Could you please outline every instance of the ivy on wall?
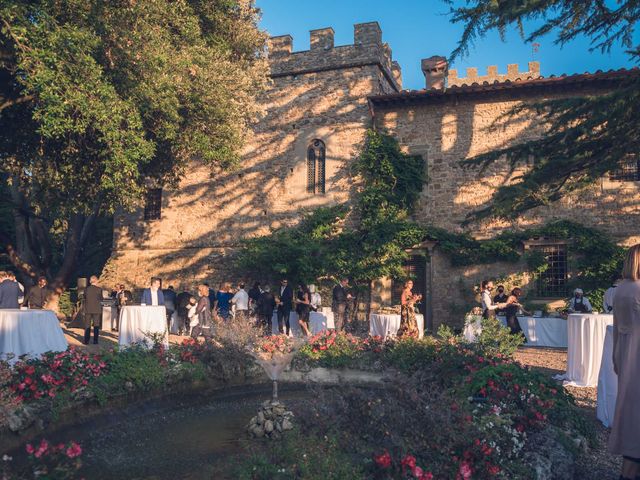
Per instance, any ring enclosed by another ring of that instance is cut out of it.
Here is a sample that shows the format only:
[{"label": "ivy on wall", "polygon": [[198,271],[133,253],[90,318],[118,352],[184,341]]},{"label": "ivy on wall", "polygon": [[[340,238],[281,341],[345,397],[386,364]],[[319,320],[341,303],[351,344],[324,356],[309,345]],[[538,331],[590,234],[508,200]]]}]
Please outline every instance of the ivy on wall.
[{"label": "ivy on wall", "polygon": [[[343,205],[315,210],[295,227],[280,228],[269,235],[249,240],[239,254],[236,264],[239,269],[254,276],[274,279],[284,276],[309,283],[323,277],[349,277],[357,284],[363,285],[374,279],[388,276],[399,277],[404,275],[402,267],[407,257],[406,249],[420,242],[424,237],[424,229],[410,220],[410,215],[425,181],[425,164],[421,157],[408,155],[402,152],[395,138],[377,131],[368,130],[362,148],[354,165],[354,173],[362,180],[354,206]],[[351,221],[345,222],[349,214]]]},{"label": "ivy on wall", "polygon": [[569,221],[556,221],[540,227],[525,230],[504,232],[492,239],[476,240],[468,234],[457,234],[436,227],[420,225],[411,220],[411,213],[426,180],[424,159],[404,154],[394,137],[370,129],[353,169],[361,181],[355,205],[320,208],[307,215],[297,226],[278,229],[266,236],[249,240],[238,255],[236,267],[253,277],[275,279],[285,276],[293,280],[311,282],[324,277],[349,277],[357,284],[364,285],[375,279],[385,277],[403,278],[405,273],[402,267],[408,257],[406,250],[428,239],[438,241],[438,250],[447,254],[453,266],[467,266],[500,262],[526,262],[525,270],[534,274],[543,272],[546,267],[546,258],[533,250],[524,255],[522,244],[528,239],[543,238],[566,241],[571,259],[572,283],[580,285],[587,292],[608,287],[620,271],[624,249],[618,246],[600,231]]}]

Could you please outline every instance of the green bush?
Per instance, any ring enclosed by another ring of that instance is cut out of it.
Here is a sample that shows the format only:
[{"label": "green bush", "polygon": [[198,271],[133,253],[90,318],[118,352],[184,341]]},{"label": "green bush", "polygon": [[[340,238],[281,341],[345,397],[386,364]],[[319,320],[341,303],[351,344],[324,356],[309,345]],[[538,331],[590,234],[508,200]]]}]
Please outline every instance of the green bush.
[{"label": "green bush", "polygon": [[383,354],[384,363],[401,371],[409,373],[421,368],[425,368],[435,360],[437,353],[436,342],[427,337],[423,339],[404,339],[389,343]]},{"label": "green bush", "polygon": [[240,457],[235,463],[233,478],[240,480],[292,480],[296,479],[315,480],[351,480],[366,477],[360,465],[354,464],[352,459],[341,449],[336,437],[330,436],[320,438],[300,433],[297,428],[283,437],[281,442],[263,442],[251,445],[252,450],[249,457]]},{"label": "green bush", "polygon": [[493,357],[500,356],[511,357],[515,352],[524,342],[524,336],[520,333],[515,335],[511,334],[510,329],[506,327],[496,318],[482,319],[482,330],[476,340],[476,344],[485,355]]}]

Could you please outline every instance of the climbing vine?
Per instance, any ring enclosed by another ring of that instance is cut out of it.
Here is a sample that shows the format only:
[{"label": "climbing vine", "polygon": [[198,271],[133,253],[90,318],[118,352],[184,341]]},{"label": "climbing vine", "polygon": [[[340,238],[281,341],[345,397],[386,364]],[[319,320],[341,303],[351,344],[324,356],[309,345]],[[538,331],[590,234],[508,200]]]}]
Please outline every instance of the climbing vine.
[{"label": "climbing vine", "polygon": [[353,169],[360,182],[355,204],[351,206],[344,205],[314,210],[298,226],[278,229],[269,235],[249,240],[238,256],[237,265],[243,271],[266,278],[284,276],[307,282],[324,277],[349,277],[357,284],[365,284],[374,279],[386,276],[400,277],[404,275],[402,266],[407,257],[406,249],[420,242],[424,237],[424,229],[410,220],[410,215],[425,181],[425,166],[422,157],[407,155],[400,150],[398,143],[392,136],[369,129]]},{"label": "climbing vine", "polygon": [[436,227],[419,225],[411,219],[411,214],[426,180],[424,160],[420,157],[407,155],[400,150],[398,143],[393,137],[370,129],[353,168],[360,182],[355,204],[316,209],[296,226],[278,229],[269,235],[249,240],[239,254],[237,265],[241,270],[263,278],[286,276],[292,279],[309,282],[325,277],[348,277],[362,286],[374,279],[385,277],[403,278],[405,273],[402,267],[407,257],[407,249],[427,239],[438,241],[438,250],[447,254],[453,266],[466,266],[499,262],[525,262],[524,270],[534,275],[542,273],[547,267],[546,257],[538,251],[523,252],[523,241],[540,238],[566,241],[571,258],[572,283],[579,285],[588,292],[608,287],[620,271],[624,249],[618,246],[600,231],[569,221],[557,221],[531,229],[504,232],[491,239],[477,240],[466,234],[457,234]]}]

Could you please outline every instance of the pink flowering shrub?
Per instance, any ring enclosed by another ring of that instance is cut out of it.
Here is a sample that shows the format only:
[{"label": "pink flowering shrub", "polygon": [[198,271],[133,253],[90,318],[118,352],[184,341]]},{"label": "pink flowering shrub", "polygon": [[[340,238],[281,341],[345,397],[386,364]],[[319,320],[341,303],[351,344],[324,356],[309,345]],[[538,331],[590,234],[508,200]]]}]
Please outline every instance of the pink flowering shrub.
[{"label": "pink flowering shrub", "polygon": [[14,365],[14,369],[9,387],[21,402],[46,398],[54,398],[61,393],[74,392],[79,389],[87,386],[97,377],[104,374],[107,369],[107,365],[100,355],[92,355],[71,346],[69,349],[63,352],[49,352],[44,354],[38,359],[32,359],[18,362]]},{"label": "pink flowering shrub", "polygon": [[30,478],[57,480],[69,480],[78,478],[77,474],[82,465],[81,458],[83,451],[80,445],[73,441],[66,443],[53,444],[43,438],[39,442],[29,443],[24,447],[28,456],[29,466],[17,466],[13,464],[13,458],[7,455],[2,456],[0,467],[0,477],[4,480],[20,480]]}]

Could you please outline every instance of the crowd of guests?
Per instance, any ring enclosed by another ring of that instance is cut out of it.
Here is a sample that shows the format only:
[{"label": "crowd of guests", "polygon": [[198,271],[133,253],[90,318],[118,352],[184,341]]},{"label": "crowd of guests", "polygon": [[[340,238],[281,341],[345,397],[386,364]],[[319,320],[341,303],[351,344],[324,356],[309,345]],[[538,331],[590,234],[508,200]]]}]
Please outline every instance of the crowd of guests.
[{"label": "crowd of guests", "polygon": [[[289,335],[291,330],[291,313],[296,312],[298,324],[304,335],[309,336],[311,332],[309,323],[311,312],[321,311],[323,305],[322,298],[315,285],[298,284],[293,289],[287,279],[282,279],[279,286],[274,290],[269,286],[256,281],[248,291],[244,283],[238,283],[234,289],[229,282],[223,282],[217,290],[212,288],[205,282],[197,286],[196,292],[183,291],[178,294],[171,285],[164,289],[160,278],[152,277],[148,288],[143,289],[139,302],[135,302],[130,290],[126,289],[124,284],[115,285],[110,295],[118,309],[136,303],[143,305],[162,305],[166,307],[168,328],[177,322],[177,334],[196,338],[200,336],[211,337],[214,323],[233,320],[253,322],[267,334],[271,333],[272,319],[275,313],[278,332]],[[350,291],[347,279],[342,279],[332,290],[332,308],[336,330],[343,331],[348,318],[348,307],[354,298]],[[117,322],[112,329],[118,331]]]}]

